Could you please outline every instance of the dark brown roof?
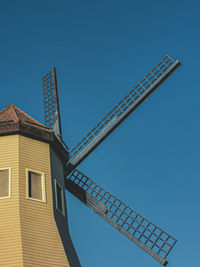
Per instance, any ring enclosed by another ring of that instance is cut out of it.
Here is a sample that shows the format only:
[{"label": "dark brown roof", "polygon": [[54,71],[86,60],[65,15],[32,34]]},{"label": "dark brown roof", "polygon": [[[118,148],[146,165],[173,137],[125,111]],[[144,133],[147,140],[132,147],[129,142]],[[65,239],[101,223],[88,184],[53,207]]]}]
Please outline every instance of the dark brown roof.
[{"label": "dark brown roof", "polygon": [[51,132],[52,131],[45,126],[31,117],[13,104],[9,104],[6,108],[1,111],[0,112],[0,125],[11,123],[19,123],[19,122],[23,123],[27,124],[25,123],[31,124],[37,127],[44,129],[49,132]]},{"label": "dark brown roof", "polygon": [[30,116],[14,105],[13,104],[9,104],[8,106],[1,111],[0,112],[0,136],[5,135],[15,134],[19,134],[27,136],[36,139],[50,143],[53,147],[60,152],[63,159],[63,156],[65,160],[67,160],[69,155],[68,154],[61,143],[56,137],[53,131],[34,119]]}]

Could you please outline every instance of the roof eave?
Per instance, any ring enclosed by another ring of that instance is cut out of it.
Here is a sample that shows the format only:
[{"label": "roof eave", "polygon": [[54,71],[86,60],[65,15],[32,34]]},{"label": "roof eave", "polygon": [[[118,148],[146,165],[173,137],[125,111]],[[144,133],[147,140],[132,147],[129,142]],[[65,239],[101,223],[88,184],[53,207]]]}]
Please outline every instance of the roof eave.
[{"label": "roof eave", "polygon": [[68,163],[69,158],[69,154],[55,135],[52,130],[48,129],[49,130],[40,128],[42,127],[33,126],[30,124],[23,123],[19,121],[18,123],[12,123],[0,124],[0,136],[2,136],[18,134],[34,139],[45,142],[49,143],[55,151],[59,156],[63,163],[64,164]]}]

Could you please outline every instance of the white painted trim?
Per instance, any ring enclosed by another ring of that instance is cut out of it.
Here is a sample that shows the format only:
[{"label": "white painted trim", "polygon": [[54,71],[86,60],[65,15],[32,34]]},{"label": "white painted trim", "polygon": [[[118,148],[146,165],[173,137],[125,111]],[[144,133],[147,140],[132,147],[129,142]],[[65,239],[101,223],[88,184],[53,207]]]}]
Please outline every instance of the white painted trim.
[{"label": "white painted trim", "polygon": [[12,196],[11,192],[12,186],[11,185],[12,181],[11,168],[12,167],[8,167],[4,168],[1,168],[0,171],[3,170],[9,170],[9,175],[8,180],[9,178],[8,183],[8,189],[9,193],[8,191],[8,196],[2,197],[0,197],[0,200],[3,199],[11,198],[11,194]]},{"label": "white painted trim", "polygon": [[[65,205],[64,192],[63,188],[60,184],[55,178],[54,180],[55,195],[56,203],[56,208],[63,216],[67,216],[65,214]],[[57,193],[57,184],[61,189],[61,193],[62,207],[62,211],[58,208]]]},{"label": "white painted trim", "polygon": [[[26,197],[27,199],[36,201],[45,203],[47,202],[46,195],[46,180],[45,173],[31,169],[26,168]],[[31,197],[29,197],[29,175],[28,177],[29,172],[30,172],[41,175],[42,191],[42,200]]]}]

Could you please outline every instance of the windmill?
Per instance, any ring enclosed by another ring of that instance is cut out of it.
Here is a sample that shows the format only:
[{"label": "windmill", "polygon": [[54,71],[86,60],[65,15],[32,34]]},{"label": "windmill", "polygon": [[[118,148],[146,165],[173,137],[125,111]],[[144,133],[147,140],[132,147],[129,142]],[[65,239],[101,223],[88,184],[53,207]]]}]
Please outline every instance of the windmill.
[{"label": "windmill", "polygon": [[45,124],[47,128],[52,129],[56,137],[66,150],[69,157],[64,164],[65,166],[65,188],[91,209],[123,234],[138,246],[154,258],[165,267],[168,263],[166,259],[176,242],[176,239],[170,235],[120,200],[107,191],[84,174],[77,169],[81,162],[94,151],[96,147],[118,127],[145,99],[181,64],[178,60],[175,61],[167,55],[124,97],[73,149],[69,150],[62,138],[61,124],[59,106],[56,72],[55,67],[43,77],[43,89],[44,111]]}]

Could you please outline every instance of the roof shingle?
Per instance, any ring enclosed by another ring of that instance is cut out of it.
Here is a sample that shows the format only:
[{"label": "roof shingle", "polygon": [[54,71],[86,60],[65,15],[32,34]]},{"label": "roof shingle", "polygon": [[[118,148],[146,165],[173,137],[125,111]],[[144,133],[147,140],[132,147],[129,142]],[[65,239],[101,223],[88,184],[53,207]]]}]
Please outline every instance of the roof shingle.
[{"label": "roof shingle", "polygon": [[31,124],[37,127],[41,127],[42,129],[46,129],[47,131],[51,131],[51,130],[30,116],[14,105],[13,104],[9,104],[8,106],[1,111],[0,112],[0,124],[4,124],[17,123],[21,122],[27,124],[25,123]]}]

